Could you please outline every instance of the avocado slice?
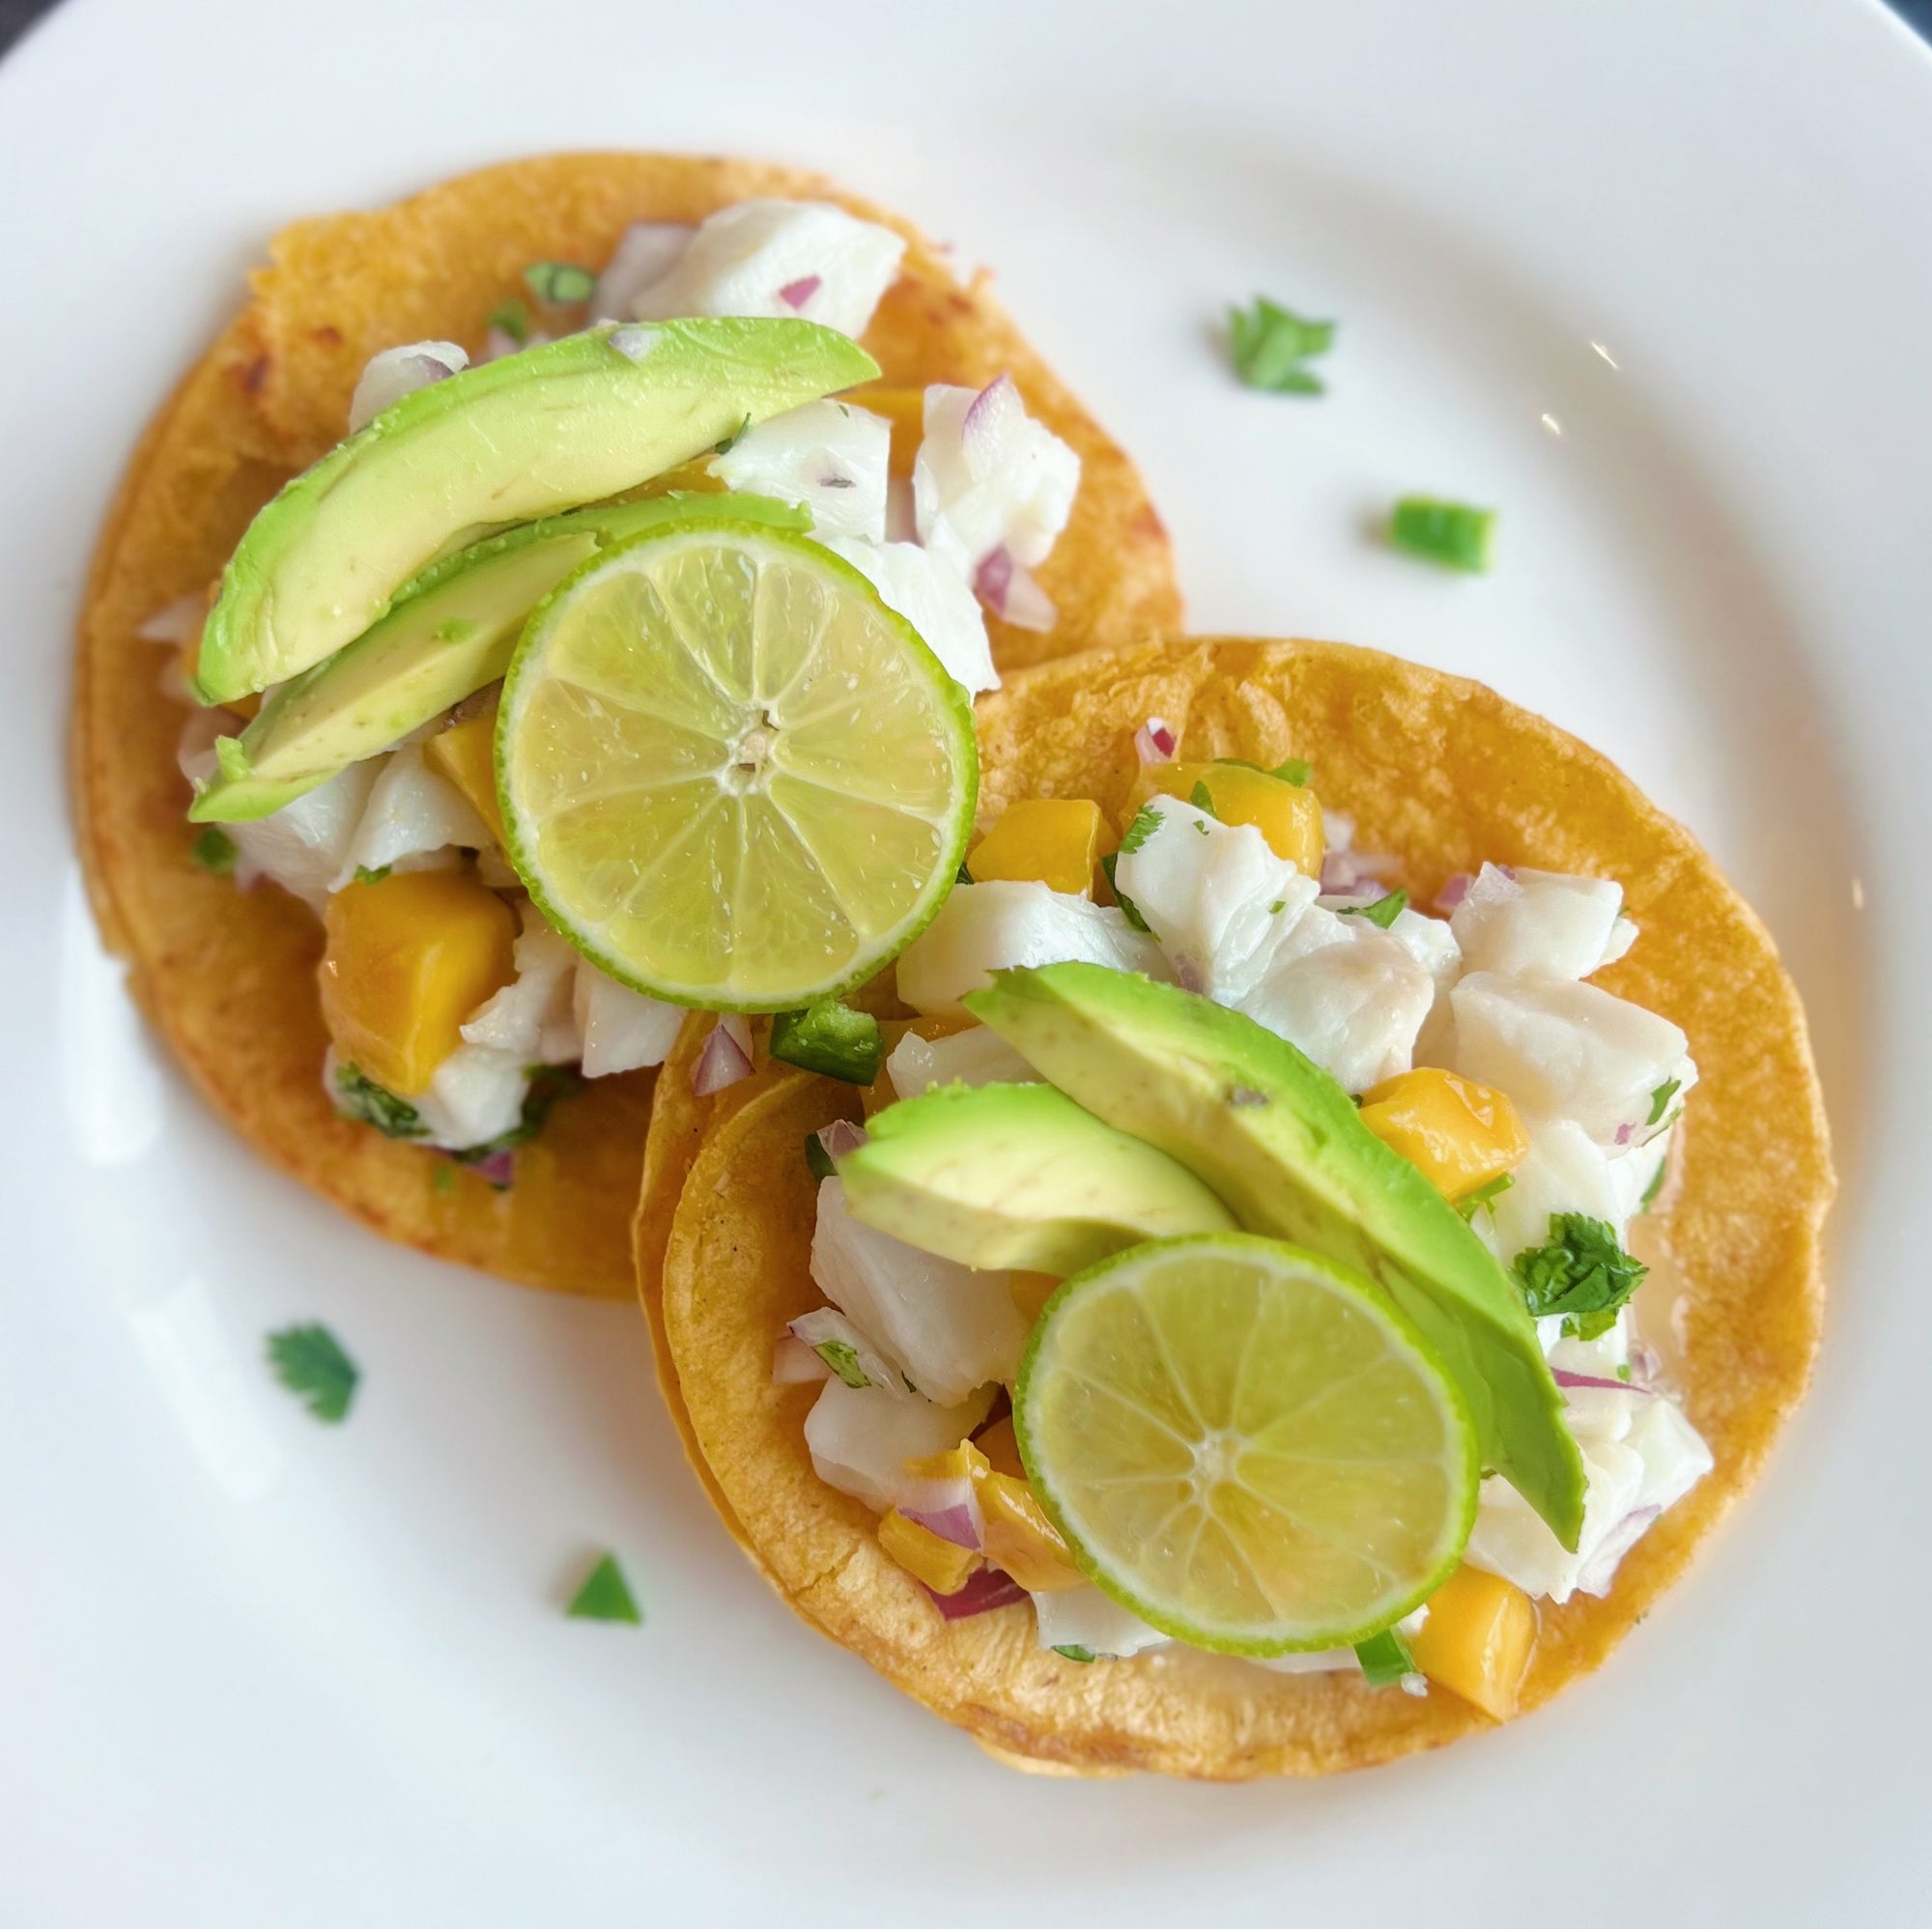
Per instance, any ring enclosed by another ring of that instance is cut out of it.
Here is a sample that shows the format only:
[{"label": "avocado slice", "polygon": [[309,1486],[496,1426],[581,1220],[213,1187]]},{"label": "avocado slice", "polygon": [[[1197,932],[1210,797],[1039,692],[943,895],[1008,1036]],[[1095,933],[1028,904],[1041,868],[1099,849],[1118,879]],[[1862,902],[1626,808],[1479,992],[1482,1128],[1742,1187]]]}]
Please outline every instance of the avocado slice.
[{"label": "avocado slice", "polygon": [[529,610],[590,555],[647,529],[679,521],[735,521],[807,530],[811,523],[808,510],[752,494],[673,494],[644,500],[582,510],[520,526],[437,562],[398,592],[386,614],[353,642],[278,689],[238,739],[217,740],[217,773],[197,795],[188,814],[194,822],[246,822],[269,814],[349,765],[384,751],[436,716],[504,674]]},{"label": "avocado slice", "polygon": [[1369,1132],[1344,1090],[1294,1047],[1247,1017],[1179,989],[1091,963],[1065,963],[996,973],[992,984],[962,1001],[1060,1089],[1105,1121],[1167,1152],[1208,1183],[1247,1230],[1290,1240],[1368,1274],[1414,1320],[1469,1404],[1487,1468],[1502,1473],[1573,1550],[1582,1519],[1584,1470],[1531,1319],[1497,1262],[1418,1169]]},{"label": "avocado slice", "polygon": [[292,677],[336,652],[384,615],[398,588],[440,555],[492,530],[611,497],[765,419],[879,374],[873,359],[844,334],[790,318],[690,320],[599,327],[467,370],[408,395],[291,482],[254,518],[230,562],[202,637],[196,681],[205,701],[222,702]]},{"label": "avocado slice", "polygon": [[955,1083],[887,1107],[868,1121],[867,1140],[837,1162],[851,1216],[922,1249],[977,1268],[1014,1268],[1065,1276],[1130,1246],[1151,1239],[1235,1229],[1235,1219],[1204,1182],[1167,1154],[1102,1122],[1047,1084],[989,1084],[976,1089]]}]

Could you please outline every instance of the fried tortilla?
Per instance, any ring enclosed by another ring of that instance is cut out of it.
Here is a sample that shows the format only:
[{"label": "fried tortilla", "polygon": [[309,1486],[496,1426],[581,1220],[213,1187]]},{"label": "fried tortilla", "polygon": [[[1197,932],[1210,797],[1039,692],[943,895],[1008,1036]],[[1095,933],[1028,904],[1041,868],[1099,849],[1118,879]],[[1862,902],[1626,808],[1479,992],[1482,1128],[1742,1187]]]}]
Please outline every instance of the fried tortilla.
[{"label": "fried tortilla", "polygon": [[617,154],[532,158],[463,177],[388,209],[301,221],[275,237],[247,306],[178,389],[142,439],[102,533],[82,609],[72,759],[82,855],[97,914],[141,1005],[215,1107],[273,1162],[389,1238],[533,1286],[621,1297],[634,1290],[630,1232],[654,1074],[646,1070],[596,1081],[556,1107],[506,1190],[336,1115],[321,1089],[325,1035],[314,987],[322,927],[307,908],[270,886],[245,894],[195,866],[175,749],[186,713],[156,693],[165,653],[135,634],[147,619],[213,580],[257,508],[344,435],[350,398],[367,357],[383,348],[434,336],[479,347],[492,308],[519,293],[522,269],[544,258],[600,267],[633,220],[691,221],[753,195],[832,200],[908,238],[902,278],[884,299],[864,340],[892,384],[980,383],[1010,372],[1030,411],[1080,453],[1084,474],[1069,525],[1037,576],[1061,614],[1050,636],[987,622],[997,662],[1010,667],[1174,625],[1179,610],[1166,535],[1131,464],[1029,349],[980,279],[962,287],[934,249],[903,222],[799,171],[735,160]]},{"label": "fried tortilla", "polygon": [[[1686,1030],[1702,1077],[1689,1097],[1668,1186],[1633,1239],[1654,1271],[1636,1298],[1640,1325],[1675,1328],[1667,1366],[1717,1466],[1625,1556],[1607,1597],[1542,1603],[1524,1710],[1600,1664],[1672,1581],[1755,1475],[1808,1379],[1823,1315],[1821,1226],[1834,1187],[1828,1132],[1800,1003],[1766,931],[1697,844],[1600,754],[1481,686],[1357,648],[1220,639],[1156,645],[1030,670],[980,704],[982,829],[1025,797],[1091,797],[1118,810],[1137,772],[1133,731],[1151,715],[1167,721],[1185,757],[1308,758],[1322,804],[1354,816],[1358,847],[1393,854],[1419,902],[1485,860],[1616,878],[1642,934],[1629,954],[1592,980],[1669,1017]],[[680,1422],[728,1524],[800,1615],[1014,1766],[1092,1774],[1140,1770],[1214,1779],[1333,1773],[1438,1745],[1492,1724],[1446,1688],[1417,1699],[1344,1673],[1285,1675],[1180,1647],[1087,1665],[1040,1649],[1028,1603],[951,1623],[879,1546],[872,1512],[816,1477],[801,1431],[817,1387],[772,1384],[773,1347],[788,1320],[823,1303],[809,1272],[816,1186],[800,1153],[803,1134],[859,1109],[854,1089],[778,1065],[698,1105],[673,1064],[660,1088],[640,1226],[641,1287],[661,1336]],[[651,1235],[663,1232],[662,1271],[652,1270]]]}]

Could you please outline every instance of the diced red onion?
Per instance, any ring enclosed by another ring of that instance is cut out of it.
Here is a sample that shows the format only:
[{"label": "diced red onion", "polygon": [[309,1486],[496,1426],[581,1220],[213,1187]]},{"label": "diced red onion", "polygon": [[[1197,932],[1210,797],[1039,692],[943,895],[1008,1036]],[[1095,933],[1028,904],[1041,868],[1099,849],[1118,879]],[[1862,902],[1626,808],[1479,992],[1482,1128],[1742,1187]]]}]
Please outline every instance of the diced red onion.
[{"label": "diced red onion", "polygon": [[1009,553],[1003,545],[996,548],[980,561],[975,572],[974,586],[976,593],[996,615],[1003,615],[1014,568]]},{"label": "diced red onion", "polygon": [[775,1349],[772,1376],[773,1384],[795,1384],[822,1381],[832,1377],[832,1370],[815,1348],[788,1333],[778,1342]]},{"label": "diced red onion", "polygon": [[1473,880],[1471,874],[1459,872],[1447,879],[1436,895],[1435,902],[1436,910],[1452,911],[1463,902]]},{"label": "diced red onion", "polygon": [[839,1119],[834,1121],[817,1132],[816,1137],[829,1157],[835,1161],[867,1142],[867,1135],[864,1129],[849,1120]]},{"label": "diced red onion", "polygon": [[1651,1395],[1654,1389],[1637,1381],[1633,1369],[1633,1378],[1628,1380],[1578,1374],[1560,1368],[1551,1367],[1551,1376],[1558,1387],[1597,1389]]},{"label": "diced red onion", "polygon": [[1011,378],[1004,372],[976,396],[962,419],[960,430],[962,447],[977,477],[995,456],[1002,427],[1015,413],[1023,413],[1023,406]]},{"label": "diced red onion", "polygon": [[1662,1373],[1662,1361],[1660,1355],[1641,1339],[1632,1341],[1629,1350],[1634,1382],[1642,1383],[1645,1391],[1655,1391]]},{"label": "diced red onion", "polygon": [[954,1545],[978,1550],[982,1545],[982,1520],[970,1473],[953,1478],[923,1478],[907,1474],[897,1486],[896,1502],[900,1512]]},{"label": "diced red onion", "polygon": [[1634,1510],[1613,1527],[1578,1573],[1577,1586],[1579,1591],[1601,1598],[1608,1592],[1618,1565],[1662,1513],[1662,1507],[1651,1505]]},{"label": "diced red onion", "polygon": [[472,1163],[471,1170],[497,1190],[507,1189],[514,1181],[515,1156],[513,1149],[501,1149]]},{"label": "diced red onion", "polygon": [[1134,741],[1139,761],[1144,766],[1165,763],[1174,759],[1178,740],[1164,720],[1152,716],[1136,733]]},{"label": "diced red onion", "polygon": [[742,1015],[724,1013],[718,1018],[692,1070],[692,1088],[695,1094],[703,1097],[724,1089],[751,1075],[753,1068],[749,1032]]},{"label": "diced red onion", "polygon": [[1202,967],[1189,953],[1177,950],[1171,956],[1170,960],[1175,971],[1177,983],[1185,991],[1198,994],[1205,989],[1206,978]]},{"label": "diced red onion", "polygon": [[628,319],[634,314],[638,298],[668,272],[684,250],[694,231],[689,223],[643,221],[631,224],[620,239],[592,294],[588,311],[592,322]]},{"label": "diced red onion", "polygon": [[1382,854],[1343,849],[1327,852],[1319,877],[1322,895],[1365,895],[1372,893],[1378,897],[1386,894],[1387,887],[1379,873],[1395,869],[1395,859]]},{"label": "diced red onion", "polygon": [[971,1617],[1027,1600],[1027,1592],[1001,1571],[982,1567],[969,1577],[961,1588],[950,1595],[943,1595],[927,1586],[926,1591],[944,1617],[950,1621]]},{"label": "diced red onion", "polygon": [[1003,617],[1012,627],[1042,634],[1052,631],[1058,620],[1057,607],[1030,572],[1016,565],[1011,569],[1007,588]]},{"label": "diced red onion", "polygon": [[793,280],[779,289],[780,298],[794,311],[802,310],[823,284],[820,275],[812,274]]},{"label": "diced red onion", "polygon": [[900,1507],[901,1515],[952,1545],[978,1551],[981,1545],[980,1526],[971,1506],[964,1503],[934,1511]]},{"label": "diced red onion", "polygon": [[1628,1147],[1636,1129],[1633,1121],[1623,1121],[1617,1128],[1614,1139],[1615,1144],[1620,1147]]}]

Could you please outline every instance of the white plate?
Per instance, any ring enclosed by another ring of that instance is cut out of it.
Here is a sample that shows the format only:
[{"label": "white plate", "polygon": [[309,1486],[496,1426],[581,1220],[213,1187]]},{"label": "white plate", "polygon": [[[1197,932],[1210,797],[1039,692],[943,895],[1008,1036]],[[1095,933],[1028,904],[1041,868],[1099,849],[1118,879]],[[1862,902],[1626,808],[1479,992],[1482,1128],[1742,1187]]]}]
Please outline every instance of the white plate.
[{"label": "white plate", "polygon": [[[916,1906],[920,1923],[1498,1922],[1922,1920],[1932,1688],[1920,1633],[1932,1571],[1922,1455],[1932,1187],[1925,1185],[1932,568],[1932,61],[1889,15],[1855,0],[1226,4],[1099,8],[339,0],[322,6],[75,0],[0,70],[0,557],[11,676],[0,739],[11,885],[5,899],[7,1276],[0,1313],[0,1917],[13,1924],[525,1923],[604,1903],[638,1920],[832,1921]],[[1441,1756],[1320,1786],[1072,1785],[1014,1777],[792,1621],[709,1519],[655,1404],[641,1323],[626,1310],[549,1302],[386,1249],[260,1166],[146,1045],[79,899],[62,793],[70,624],[94,532],[131,438],[240,295],[239,274],[274,226],[519,152],[591,144],[731,149],[823,165],[989,262],[1037,343],[1141,459],[1173,526],[1197,628],[1345,636],[1475,673],[1589,736],[1701,832],[1771,921],[1809,1001],[1848,1181],[1834,1229],[1836,1295],[1817,1391],[1737,1524],[1605,1671],[1529,1722]],[[1221,305],[1261,289],[1343,324],[1324,402],[1276,401],[1236,387],[1212,346]],[[1502,505],[1496,574],[1463,582],[1384,553],[1362,531],[1395,493],[1420,486]],[[315,1428],[259,1367],[265,1329],[321,1315],[366,1367],[354,1425]],[[611,1544],[630,1562],[651,1617],[642,1632],[565,1622],[557,1603],[589,1550]]]}]

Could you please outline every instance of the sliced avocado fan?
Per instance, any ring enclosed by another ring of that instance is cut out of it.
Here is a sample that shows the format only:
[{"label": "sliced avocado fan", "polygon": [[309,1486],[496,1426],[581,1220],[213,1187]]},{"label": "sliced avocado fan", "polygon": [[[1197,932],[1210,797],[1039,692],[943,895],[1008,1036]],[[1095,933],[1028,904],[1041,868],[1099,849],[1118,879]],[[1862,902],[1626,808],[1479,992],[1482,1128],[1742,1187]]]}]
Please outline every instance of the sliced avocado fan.
[{"label": "sliced avocado fan", "polygon": [[674,493],[641,501],[582,510],[520,526],[437,562],[398,592],[385,615],[354,641],[275,691],[241,736],[216,741],[217,772],[197,794],[188,815],[196,822],[244,822],[271,813],[355,762],[378,753],[504,674],[529,611],[583,561],[648,529],[692,521],[751,523],[805,530],[811,525],[808,510],[754,495]]},{"label": "sliced avocado fan", "polygon": [[1051,1086],[1037,1083],[943,1086],[883,1109],[868,1121],[867,1141],[838,1160],[848,1208],[854,1218],[927,1251],[977,1268],[1014,1268],[1066,1276],[1143,1241],[1235,1229],[1234,1217],[1201,1179],[1165,1153],[1102,1122]]},{"label": "sliced avocado fan", "polygon": [[408,395],[283,488],[251,523],[228,566],[202,637],[196,681],[205,701],[224,702],[299,674],[358,637],[384,614],[397,591],[438,557],[493,530],[614,496],[759,422],[879,374],[870,356],[844,334],[790,318],[687,320],[599,327],[471,368]]},{"label": "sliced avocado fan", "polygon": [[1414,1321],[1469,1404],[1486,1467],[1503,1474],[1573,1550],[1580,1533],[1585,1479],[1581,1457],[1562,1419],[1562,1402],[1522,1302],[1492,1255],[1417,1168],[1369,1132],[1343,1088],[1293,1046],[1252,1020],[1197,995],[1098,965],[1064,963],[995,973],[992,985],[962,1000],[968,1009],[1007,1039],[1054,1085],[1101,1120],[1170,1155],[1209,1185],[1246,1230],[1286,1239],[1364,1272]]}]

